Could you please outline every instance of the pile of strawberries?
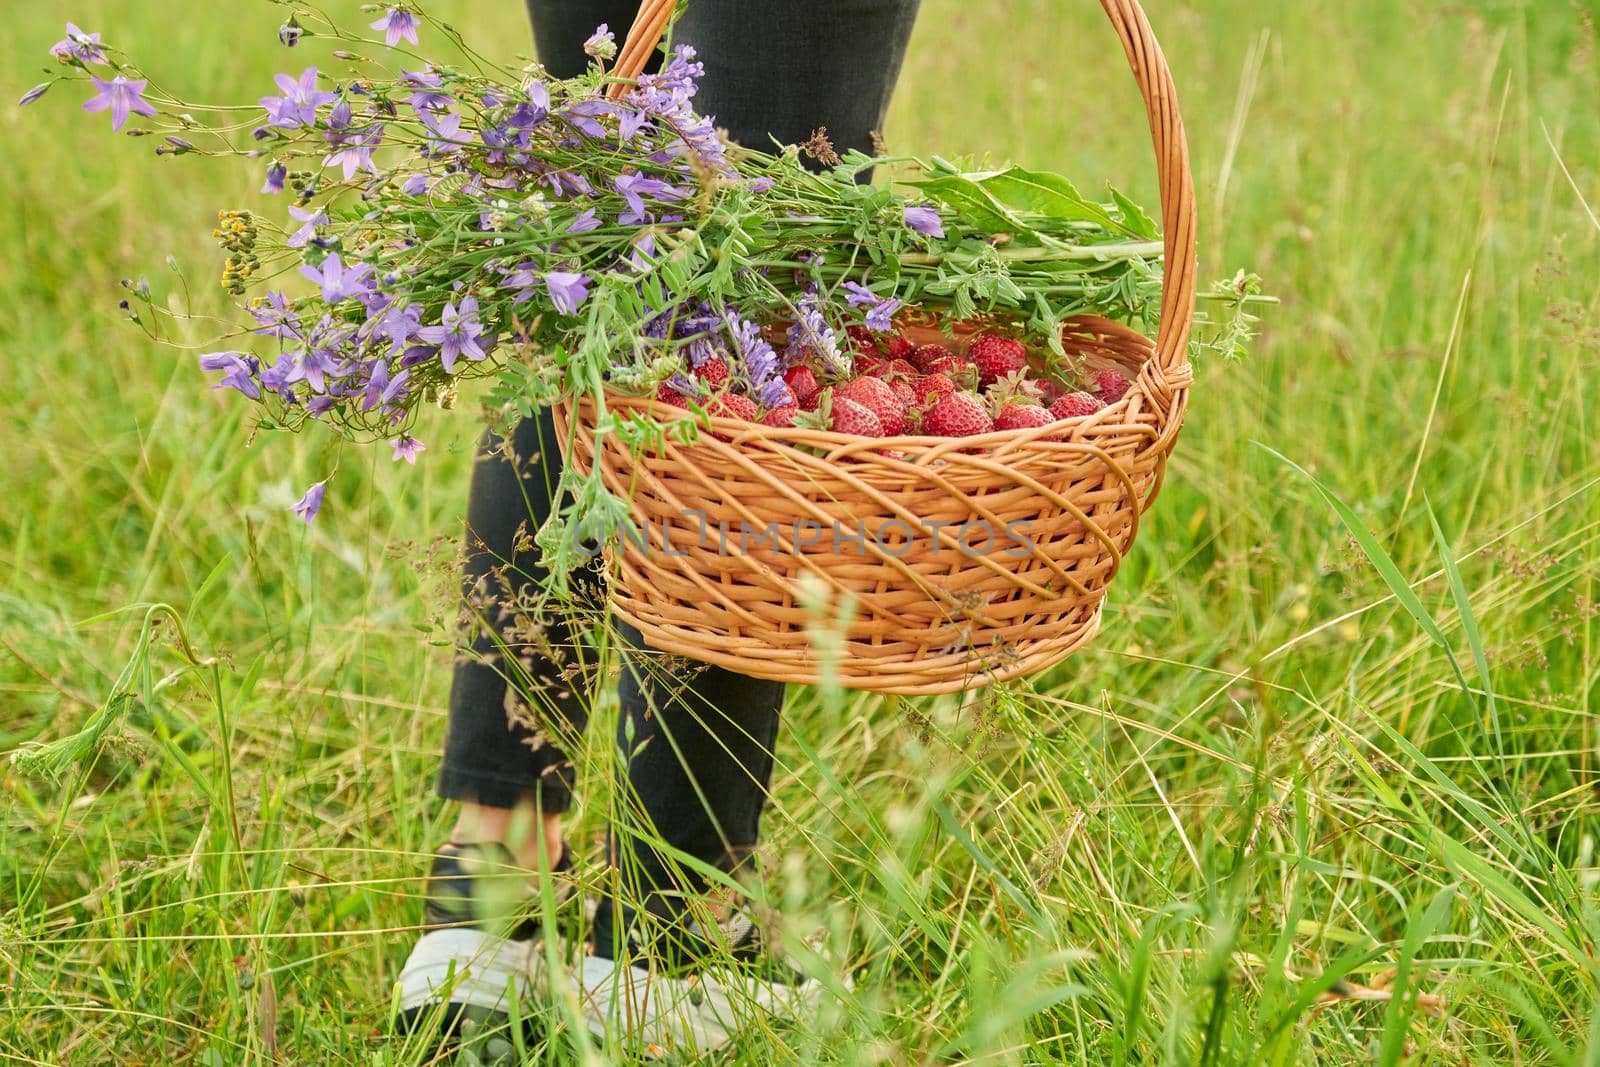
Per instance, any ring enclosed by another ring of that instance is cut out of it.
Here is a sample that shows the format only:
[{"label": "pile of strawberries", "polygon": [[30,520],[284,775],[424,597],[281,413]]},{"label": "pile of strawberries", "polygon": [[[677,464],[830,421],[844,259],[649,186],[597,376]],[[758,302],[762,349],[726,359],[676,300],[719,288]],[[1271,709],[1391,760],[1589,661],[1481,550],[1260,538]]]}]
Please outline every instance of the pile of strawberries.
[{"label": "pile of strawberries", "polygon": [[[828,381],[817,366],[804,361],[791,366],[783,375],[797,403],[762,411],[751,398],[727,390],[730,369],[722,359],[709,360],[693,372],[710,397],[699,402],[708,414],[741,419],[775,427],[808,427],[867,437],[891,437],[909,434],[944,437],[967,437],[992,431],[1040,427],[1093,413],[1123,397],[1131,383],[1120,370],[1105,369],[1095,372],[1091,381],[1073,389],[1030,369],[1025,346],[1016,338],[996,333],[980,333],[961,352],[939,343],[917,345],[901,335],[878,336],[853,327],[849,333],[857,349],[851,374]],[[665,384],[656,398],[687,409],[691,399]]]}]

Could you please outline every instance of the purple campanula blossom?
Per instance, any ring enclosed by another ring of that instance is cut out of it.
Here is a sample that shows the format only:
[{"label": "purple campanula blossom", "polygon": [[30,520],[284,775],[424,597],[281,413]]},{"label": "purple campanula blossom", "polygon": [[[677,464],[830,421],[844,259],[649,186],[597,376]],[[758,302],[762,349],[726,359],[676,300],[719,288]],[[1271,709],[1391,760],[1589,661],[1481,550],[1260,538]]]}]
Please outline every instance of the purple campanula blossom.
[{"label": "purple campanula blossom", "polygon": [[903,213],[903,220],[907,227],[923,235],[934,238],[943,238],[945,234],[939,214],[936,209],[925,206],[907,206]]},{"label": "purple campanula blossom", "polygon": [[410,11],[403,7],[394,7],[388,9],[384,16],[370,24],[371,29],[385,31],[385,45],[392,48],[404,39],[413,45],[418,45],[417,19]]},{"label": "purple campanula blossom", "polygon": [[321,287],[323,299],[332,304],[360,294],[371,285],[371,264],[360,263],[348,268],[344,266],[338,253],[330,253],[320,268],[309,264],[300,267],[300,274]]},{"label": "purple campanula blossom", "polygon": [[759,176],[749,181],[747,187],[750,191],[759,195],[770,191],[774,184],[774,179],[768,176]]},{"label": "purple campanula blossom", "polygon": [[223,377],[213,389],[231,388],[253,400],[261,399],[262,391],[252,377],[259,366],[255,357],[233,351],[220,351],[199,356],[198,361],[201,370],[207,372],[223,371]]},{"label": "purple campanula blossom", "polygon": [[308,488],[300,500],[292,506],[291,510],[302,519],[305,525],[309,526],[317,514],[323,502],[326,490],[326,480],[322,480]]},{"label": "purple campanula blossom", "polygon": [[329,222],[329,217],[324,211],[302,209],[295,205],[290,205],[288,209],[291,217],[303,224],[285,240],[286,246],[292,248],[303,248],[314,239],[317,228]]},{"label": "purple campanula blossom", "polygon": [[272,366],[261,369],[257,376],[263,388],[276,393],[287,403],[292,404],[297,401],[292,387],[297,383],[304,380],[304,373],[295,356],[288,352],[280,354]]},{"label": "purple campanula blossom", "polygon": [[600,139],[605,137],[605,129],[597,120],[599,116],[614,114],[616,109],[613,104],[604,99],[579,101],[558,114],[572,127],[592,138]]},{"label": "purple campanula blossom", "polygon": [[287,167],[280,162],[274,161],[267,168],[265,183],[260,191],[267,194],[281,193],[284,188],[284,183],[287,176]]},{"label": "purple campanula blossom", "polygon": [[404,101],[417,112],[432,111],[443,111],[454,103],[454,98],[446,93],[432,91],[442,88],[443,78],[430,70],[420,72],[402,72],[400,83],[417,90]]},{"label": "purple campanula blossom", "polygon": [[73,23],[68,22],[64,39],[52,46],[48,53],[62,63],[76,60],[82,63],[106,63],[107,59],[101,46],[101,33],[86,33]]},{"label": "purple campanula blossom", "polygon": [[119,75],[108,81],[91,75],[91,81],[99,93],[83,105],[84,110],[94,112],[110,110],[112,115],[112,129],[119,132],[132,112],[149,117],[158,114],[158,110],[142,98],[147,79],[131,80]]},{"label": "purple campanula blossom", "polygon": [[425,174],[413,174],[402,183],[401,190],[405,195],[415,197],[427,194],[434,180]]},{"label": "purple campanula blossom", "polygon": [[618,129],[617,133],[619,141],[627,144],[643,128],[649,124],[649,116],[639,109],[625,106],[619,106],[614,110],[618,120]]},{"label": "purple campanula blossom", "polygon": [[554,271],[544,273],[544,281],[552,303],[562,314],[573,315],[588,296],[589,279],[581,273]]},{"label": "purple campanula blossom", "polygon": [[251,301],[247,309],[259,325],[253,332],[260,335],[284,339],[299,337],[299,326],[291,311],[286,297],[281,291],[268,290],[262,298]]},{"label": "purple campanula blossom", "polygon": [[475,297],[468,296],[462,300],[459,308],[448,300],[442,310],[440,325],[421,327],[417,332],[417,337],[424,342],[439,346],[440,363],[447,374],[452,373],[457,360],[462,357],[475,362],[485,360],[488,354],[480,344],[485,332],[478,318],[478,303]]},{"label": "purple campanula blossom", "polygon": [[685,194],[677,188],[664,181],[637,174],[623,174],[612,179],[612,187],[623,196],[629,207],[629,211],[618,217],[618,221],[625,224],[642,223],[648,219],[642,197],[647,196],[662,200],[681,200]]},{"label": "purple campanula blossom", "polygon": [[429,132],[428,146],[426,154],[436,157],[455,152],[464,144],[470,143],[470,135],[462,135],[461,130],[462,116],[454,112],[439,113],[428,111],[421,113],[423,123]]},{"label": "purple campanula blossom", "polygon": [[309,67],[296,79],[286,74],[275,75],[275,82],[283,95],[263,97],[258,102],[267,110],[269,125],[284,128],[291,128],[303,125],[312,126],[316,124],[316,108],[339,100],[337,94],[316,88],[317,72],[316,67]]},{"label": "purple campanula blossom", "polygon": [[566,229],[566,233],[581,233],[591,231],[603,225],[594,208],[589,208],[580,213]]},{"label": "purple campanula blossom", "polygon": [[311,397],[306,403],[306,412],[313,417],[318,417],[334,407],[338,403],[337,398],[331,395],[324,394]]},{"label": "purple campanula blossom", "polygon": [[414,303],[403,306],[391,303],[382,312],[371,319],[368,324],[369,336],[374,341],[389,340],[392,355],[399,352],[420,328],[422,308]]},{"label": "purple campanula blossom", "polygon": [[362,411],[369,411],[377,407],[393,403],[404,398],[409,380],[409,370],[403,369],[397,374],[391,377],[387,360],[377,360],[371,366],[367,383],[362,395]]},{"label": "purple campanula blossom", "polygon": [[342,166],[344,180],[350,182],[358,168],[377,175],[377,169],[372,157],[373,152],[383,139],[384,129],[383,124],[375,124],[346,138],[342,147],[325,157],[323,165],[327,167],[338,165]]},{"label": "purple campanula blossom", "polygon": [[596,59],[610,60],[616,56],[617,50],[615,36],[606,23],[601,23],[593,34],[584,42],[583,49],[586,55]]},{"label": "purple campanula blossom", "polygon": [[410,434],[404,434],[390,441],[393,452],[393,460],[397,462],[402,460],[411,465],[415,464],[417,454],[426,450],[424,443]]},{"label": "purple campanula blossom", "polygon": [[520,128],[532,128],[544,120],[549,113],[550,101],[548,88],[543,82],[535,80],[529,83],[525,95],[526,99],[514,109],[508,119],[510,125]]}]

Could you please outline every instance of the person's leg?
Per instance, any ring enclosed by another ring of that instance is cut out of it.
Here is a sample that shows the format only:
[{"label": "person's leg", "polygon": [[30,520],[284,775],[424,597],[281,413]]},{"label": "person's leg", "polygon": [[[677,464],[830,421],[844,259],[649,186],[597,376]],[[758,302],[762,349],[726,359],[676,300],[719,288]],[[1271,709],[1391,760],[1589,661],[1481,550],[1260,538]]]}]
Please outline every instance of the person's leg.
[{"label": "person's leg", "polygon": [[[625,647],[633,647],[623,678],[617,743],[624,761],[617,805],[631,823],[614,829],[612,849],[625,895],[660,919],[647,939],[670,950],[675,919],[683,916],[683,901],[704,891],[704,880],[687,872],[652,843],[655,839],[729,872],[743,864],[758,842],[760,817],[769,791],[784,685],[751,679],[714,667],[682,675],[661,671],[630,628],[622,628]],[[694,45],[706,69],[694,106],[728,131],[730,138],[754,149],[803,141],[823,126],[838,151],[872,151],[872,132],[880,130],[917,10],[918,0],[693,0],[674,31],[674,42]],[[615,932],[633,927],[633,907],[616,916],[608,899],[596,914],[596,952],[609,958],[616,953]]]},{"label": "person's leg", "polygon": [[[571,806],[573,775],[563,749],[585,726],[585,704],[569,676],[577,655],[568,619],[530,619],[516,608],[529,602],[542,575],[530,537],[548,517],[561,466],[552,413],[545,411],[514,429],[508,457],[502,440],[486,435],[469,491],[467,559],[463,584],[467,611],[475,613],[470,654],[459,661],[453,675],[448,733],[438,792],[460,806],[451,841],[511,843],[513,854],[531,869],[537,869],[540,847],[551,865],[560,858],[561,815]],[[580,74],[588,61],[581,46],[601,21],[624,34],[638,9],[637,0],[526,0],[540,59],[556,78]]]}]

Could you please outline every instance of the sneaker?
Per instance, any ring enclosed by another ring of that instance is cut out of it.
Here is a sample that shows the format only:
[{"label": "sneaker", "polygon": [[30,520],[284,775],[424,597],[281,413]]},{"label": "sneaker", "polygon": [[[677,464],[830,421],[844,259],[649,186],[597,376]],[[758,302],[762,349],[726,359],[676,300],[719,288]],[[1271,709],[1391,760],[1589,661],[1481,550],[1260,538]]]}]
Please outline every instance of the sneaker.
[{"label": "sneaker", "polygon": [[[396,1025],[404,1032],[435,1024],[443,1035],[456,1035],[469,1019],[485,1030],[506,1025],[512,1004],[525,998],[531,989],[543,956],[538,949],[539,919],[528,914],[539,909],[537,891],[504,845],[498,843],[464,844],[446,843],[435,852],[426,881],[425,928],[400,972],[396,987]],[[570,877],[557,878],[555,897],[558,905],[574,895]],[[560,876],[571,869],[570,853],[566,849],[553,871]]]},{"label": "sneaker", "polygon": [[[672,964],[665,965],[630,933],[628,940],[629,960],[615,960],[598,955],[586,957],[572,976],[573,989],[581,1001],[589,1030],[598,1036],[623,1032],[650,1054],[711,1052],[730,1043],[746,1021],[759,1017],[784,1020],[806,1014],[820,1000],[824,987],[769,951],[758,926],[742,908],[709,930],[692,921],[672,933]],[[692,960],[685,946],[699,944],[698,960]]]}]

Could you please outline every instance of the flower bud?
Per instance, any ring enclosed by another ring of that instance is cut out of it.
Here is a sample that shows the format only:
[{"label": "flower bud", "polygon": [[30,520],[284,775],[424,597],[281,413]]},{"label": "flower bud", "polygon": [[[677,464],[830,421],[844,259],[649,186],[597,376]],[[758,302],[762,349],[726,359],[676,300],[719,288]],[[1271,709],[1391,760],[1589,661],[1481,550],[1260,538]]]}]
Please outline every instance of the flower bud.
[{"label": "flower bud", "polygon": [[282,45],[292,48],[296,46],[305,32],[292,14],[278,30],[278,39]]}]

